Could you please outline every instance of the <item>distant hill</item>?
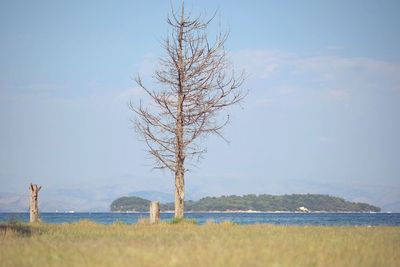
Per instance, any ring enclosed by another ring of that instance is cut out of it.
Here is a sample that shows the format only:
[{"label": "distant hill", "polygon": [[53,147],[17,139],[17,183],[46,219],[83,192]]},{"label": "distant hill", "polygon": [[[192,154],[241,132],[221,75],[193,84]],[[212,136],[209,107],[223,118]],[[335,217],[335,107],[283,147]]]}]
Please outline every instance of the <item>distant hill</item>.
[{"label": "distant hill", "polygon": [[134,196],[145,199],[150,199],[154,201],[160,201],[160,203],[166,203],[173,202],[174,198],[174,195],[169,193],[162,192],[156,191],[137,191],[129,194],[129,196]]},{"label": "distant hill", "polygon": [[0,212],[25,212],[29,211],[29,200],[28,196],[19,195],[15,195],[8,193],[0,193]]},{"label": "distant hill", "polygon": [[149,209],[150,201],[145,199],[133,196],[129,197],[125,197],[117,198],[119,199],[113,201],[111,205],[111,211],[146,211]]},{"label": "distant hill", "polygon": [[[364,203],[351,202],[341,198],[327,195],[315,194],[302,194],[282,195],[278,196],[262,194],[263,195],[252,195],[236,196],[236,195],[216,197],[206,197],[196,201],[185,201],[185,211],[245,211],[249,210],[258,211],[297,211],[300,207],[304,207],[311,211],[346,212],[379,212],[381,208]],[[122,197],[113,201],[111,205],[111,211],[148,211],[149,207],[150,201],[139,197]],[[174,210],[174,203],[161,204],[161,211]]]}]

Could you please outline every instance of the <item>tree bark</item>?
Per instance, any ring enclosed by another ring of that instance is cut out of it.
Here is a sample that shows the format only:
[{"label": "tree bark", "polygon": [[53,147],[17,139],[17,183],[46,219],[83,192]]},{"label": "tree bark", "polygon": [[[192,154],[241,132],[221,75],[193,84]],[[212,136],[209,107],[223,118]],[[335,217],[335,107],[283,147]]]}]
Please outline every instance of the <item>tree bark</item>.
[{"label": "tree bark", "polygon": [[185,158],[184,151],[184,140],[183,142],[184,126],[183,127],[184,120],[183,103],[185,95],[184,94],[184,82],[185,78],[183,58],[183,43],[184,19],[184,8],[182,4],[182,12],[180,25],[178,39],[178,101],[176,119],[176,160],[175,183],[175,218],[183,218],[184,212],[184,162]]},{"label": "tree bark", "polygon": [[[178,170],[175,177],[175,218],[183,218],[184,212],[184,175],[183,171],[181,171]],[[182,170],[183,166],[179,168]]]},{"label": "tree bark", "polygon": [[40,222],[38,204],[38,194],[41,188],[42,187],[31,183],[29,188],[30,190],[30,223],[35,223]]},{"label": "tree bark", "polygon": [[150,203],[150,224],[152,224],[156,223],[160,221],[160,205],[158,201],[154,201]]},{"label": "tree bark", "polygon": [[176,160],[175,183],[175,218],[183,218],[184,208],[184,163],[185,155],[184,157],[183,134],[183,124],[182,101],[182,95],[180,95],[178,102],[177,122],[176,133]]}]

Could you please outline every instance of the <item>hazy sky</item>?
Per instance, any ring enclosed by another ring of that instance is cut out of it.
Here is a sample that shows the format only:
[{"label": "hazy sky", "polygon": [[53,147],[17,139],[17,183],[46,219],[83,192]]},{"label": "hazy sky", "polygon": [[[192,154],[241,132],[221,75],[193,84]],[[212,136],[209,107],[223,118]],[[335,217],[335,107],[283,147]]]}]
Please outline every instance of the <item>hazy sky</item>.
[{"label": "hazy sky", "polygon": [[[210,31],[214,32],[220,26],[231,31],[226,47],[237,70],[245,69],[249,76],[245,84],[250,93],[242,106],[232,109],[232,122],[224,132],[229,144],[215,137],[207,139],[208,153],[196,169],[187,174],[187,183],[191,189],[219,194],[242,193],[276,193],[279,187],[281,193],[291,193],[293,188],[284,189],[291,179],[306,183],[348,184],[380,188],[400,187],[400,1],[253,1],[193,0],[186,3],[195,15],[200,12],[210,15],[219,10]],[[145,152],[145,146],[139,142],[130,122],[134,116],[127,106],[128,101],[136,102],[144,96],[132,79],[139,72],[150,85],[152,72],[157,66],[157,57],[164,55],[159,41],[169,32],[165,19],[170,11],[170,1],[31,1],[1,0],[0,8],[0,191],[13,192],[24,190],[29,181],[49,186],[66,187],[82,184],[89,186],[100,184],[127,184],[136,189],[165,191],[172,188],[173,176],[167,172],[151,171]],[[181,1],[171,1],[176,6]]]}]

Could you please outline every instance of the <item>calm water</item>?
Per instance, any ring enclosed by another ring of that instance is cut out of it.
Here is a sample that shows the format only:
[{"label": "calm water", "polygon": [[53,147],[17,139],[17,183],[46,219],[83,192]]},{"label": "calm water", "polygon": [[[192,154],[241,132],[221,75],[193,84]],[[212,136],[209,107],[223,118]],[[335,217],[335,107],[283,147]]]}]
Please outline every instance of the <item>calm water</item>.
[{"label": "calm water", "polygon": [[[241,224],[248,224],[263,223],[283,225],[335,225],[339,226],[344,225],[383,225],[400,226],[400,213],[188,213],[184,215],[188,218],[194,219],[200,224],[210,221],[218,222],[223,221],[230,221]],[[141,218],[149,218],[149,213],[41,213],[41,219],[47,223],[66,223],[73,222],[85,219],[91,220],[103,224],[110,224],[117,221],[128,223],[135,223]],[[16,220],[28,222],[29,218],[29,213],[0,213],[0,221],[7,221]],[[172,219],[173,213],[161,213],[161,220],[167,220]]]}]

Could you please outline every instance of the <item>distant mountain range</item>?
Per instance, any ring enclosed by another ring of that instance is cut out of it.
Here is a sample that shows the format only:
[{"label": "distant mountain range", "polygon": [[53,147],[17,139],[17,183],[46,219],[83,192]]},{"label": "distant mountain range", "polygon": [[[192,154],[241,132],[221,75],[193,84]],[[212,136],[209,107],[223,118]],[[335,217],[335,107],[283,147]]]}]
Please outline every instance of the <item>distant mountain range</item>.
[{"label": "distant mountain range", "polygon": [[[136,196],[148,199],[156,200],[165,203],[172,202],[174,199],[174,195],[168,193],[150,190],[148,191],[141,191],[127,192],[123,188],[117,187],[112,187],[96,189],[89,189],[85,190],[79,189],[49,189],[45,188],[39,193],[39,210],[45,212],[52,212],[57,211],[62,212],[66,211],[87,212],[100,212],[109,211],[109,206],[112,201],[119,196],[125,194],[129,196]],[[0,212],[27,212],[29,205],[29,198],[28,193],[24,194],[2,193],[0,191]]]},{"label": "distant mountain range", "polygon": [[[339,212],[379,212],[381,208],[364,203],[358,203],[347,201],[342,198],[335,197],[327,195],[315,194],[297,194],[276,196],[263,194],[259,195],[250,194],[252,195],[236,196],[206,197],[196,201],[185,201],[185,211],[265,211],[316,211]],[[109,210],[116,212],[139,211],[141,212],[149,210],[150,200],[134,196],[129,197],[122,197],[113,201]],[[161,210],[166,211],[174,210],[174,203],[161,204]]]},{"label": "distant mountain range", "polygon": [[[48,212],[59,211],[94,212],[109,211],[111,202],[121,196],[136,196],[144,199],[153,200],[157,200],[164,204],[172,202],[174,199],[173,190],[143,190],[130,184],[117,184],[113,185],[105,185],[94,187],[89,186],[85,187],[79,186],[74,187],[56,188],[44,185],[39,195],[39,207],[40,211]],[[279,195],[289,193],[303,194],[308,193],[333,195],[338,196],[353,202],[358,202],[369,203],[381,207],[383,212],[400,212],[400,187],[386,186],[359,186],[315,183],[307,181],[285,181],[282,185],[272,184],[267,187],[272,194]],[[0,192],[0,212],[26,212],[28,209],[28,190],[24,193],[4,192]],[[199,183],[198,185],[186,188],[186,200],[198,200],[207,196],[216,196],[221,195],[232,190],[224,183],[214,182],[212,186],[205,183]],[[266,185],[259,185],[258,187],[254,187],[252,191],[261,194]],[[242,191],[235,191],[236,195],[242,195]]]}]

